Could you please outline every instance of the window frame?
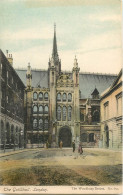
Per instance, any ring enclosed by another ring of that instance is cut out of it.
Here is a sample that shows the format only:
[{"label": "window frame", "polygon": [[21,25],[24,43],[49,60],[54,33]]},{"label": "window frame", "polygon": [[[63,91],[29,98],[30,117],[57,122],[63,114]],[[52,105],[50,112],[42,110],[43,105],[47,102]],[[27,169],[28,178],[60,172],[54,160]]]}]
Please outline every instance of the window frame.
[{"label": "window frame", "polygon": [[[72,106],[68,106],[68,121],[71,121],[72,119]],[[71,110],[69,112],[69,107]],[[70,113],[70,117],[69,115]]]},{"label": "window frame", "polygon": [[[38,96],[40,102],[41,101],[43,100],[43,93],[41,91]],[[42,95],[42,97],[39,96]]]},{"label": "window frame", "polygon": [[[65,93],[63,93],[62,100],[64,102],[66,102],[67,101],[67,94]],[[66,98],[64,98],[64,94],[66,97]]]},{"label": "window frame", "polygon": [[[37,91],[36,93],[35,91],[33,94],[33,100],[36,101],[37,101],[38,97]],[[37,98],[34,97],[34,93],[35,94],[37,95]]]},{"label": "window frame", "polygon": [[[72,94],[70,93],[68,93],[68,98],[68,102],[72,102]],[[70,99],[69,97],[70,95],[71,97]]]},{"label": "window frame", "polygon": [[[36,113],[38,113],[38,107],[37,105],[33,105],[33,111],[34,115]],[[37,109],[37,111],[34,111],[34,107],[36,107]]]},{"label": "window frame", "polygon": [[[44,95],[44,100],[47,101],[48,101],[49,97],[49,96],[48,92],[45,92]],[[47,97],[46,95],[47,93]]]},{"label": "window frame", "polygon": [[[67,110],[66,106],[63,106],[62,111],[62,121],[66,121],[67,117]],[[65,118],[64,115],[64,107],[66,109],[65,112]]]}]

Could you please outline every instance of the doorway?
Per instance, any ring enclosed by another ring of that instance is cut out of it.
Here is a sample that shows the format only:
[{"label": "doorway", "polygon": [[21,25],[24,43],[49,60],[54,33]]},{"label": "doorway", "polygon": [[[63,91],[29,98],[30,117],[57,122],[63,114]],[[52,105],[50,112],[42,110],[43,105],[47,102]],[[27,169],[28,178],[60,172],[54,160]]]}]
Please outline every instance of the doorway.
[{"label": "doorway", "polygon": [[60,130],[59,135],[59,144],[61,140],[63,143],[63,147],[71,147],[71,143],[72,137],[71,131],[68,127],[64,126],[66,127],[62,127]]}]

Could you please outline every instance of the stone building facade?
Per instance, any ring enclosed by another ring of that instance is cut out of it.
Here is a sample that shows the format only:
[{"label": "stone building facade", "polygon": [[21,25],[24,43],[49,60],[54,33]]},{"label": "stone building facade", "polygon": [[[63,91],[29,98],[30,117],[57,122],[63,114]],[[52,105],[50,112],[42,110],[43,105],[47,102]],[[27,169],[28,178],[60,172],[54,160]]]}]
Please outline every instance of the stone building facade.
[{"label": "stone building facade", "polygon": [[59,145],[61,139],[64,147],[70,147],[72,144],[72,140],[76,140],[76,142],[79,142],[80,132],[80,125],[79,102],[79,69],[77,61],[75,57],[72,75],[67,74],[61,72],[61,63],[58,55],[57,48],[56,36],[56,32],[54,30],[53,50],[52,57],[49,61],[48,72],[48,88],[41,88],[40,81],[36,87],[32,87],[32,75],[30,66],[29,64],[26,76],[27,80],[27,86],[25,92],[25,105],[27,112],[26,111],[27,117],[26,129],[27,135],[27,147],[33,146],[34,148],[37,144],[42,146],[47,140],[54,147]]},{"label": "stone building facade", "polygon": [[48,66],[48,70],[31,70],[30,63],[28,66],[28,70],[16,70],[19,76],[26,86],[25,93],[25,127],[26,147],[43,147],[47,140],[48,140],[51,146],[55,147],[59,146],[60,139],[63,141],[63,147],[72,147],[72,141],[75,140],[77,146],[80,140],[84,147],[99,147],[100,127],[100,95],[105,89],[111,85],[116,77],[116,75],[110,75],[91,73],[86,73],[80,72],[80,70],[76,57],[73,62],[73,69],[69,72],[62,71],[61,65],[61,61],[58,54],[56,36],[56,29],[54,30],[53,47],[52,56],[49,60]]},{"label": "stone building facade", "polygon": [[80,103],[80,136],[80,140],[83,144],[84,147],[97,147],[99,146],[100,130],[100,98],[98,90],[97,91],[96,87],[91,95],[91,98],[90,98],[83,100],[81,98]]},{"label": "stone building facade", "polygon": [[17,74],[13,67],[13,60],[12,55],[7,53],[7,57],[5,56],[1,50],[0,51],[0,148],[11,148],[22,147],[24,144],[24,89],[25,87],[23,83]]},{"label": "stone building facade", "polygon": [[122,116],[123,118],[122,111],[122,69],[114,82],[113,83],[111,87],[102,94],[101,99],[101,133],[100,140],[102,144],[100,145],[104,148],[117,149],[121,149],[122,147]]}]

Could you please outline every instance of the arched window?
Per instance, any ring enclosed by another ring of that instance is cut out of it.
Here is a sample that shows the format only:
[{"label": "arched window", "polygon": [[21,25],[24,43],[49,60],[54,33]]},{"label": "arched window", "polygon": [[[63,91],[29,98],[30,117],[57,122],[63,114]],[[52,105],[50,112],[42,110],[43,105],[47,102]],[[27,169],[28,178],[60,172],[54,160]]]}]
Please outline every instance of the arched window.
[{"label": "arched window", "polygon": [[93,113],[92,117],[92,121],[95,122],[99,122],[100,120],[100,114],[98,110],[95,110]]},{"label": "arched window", "polygon": [[68,102],[71,102],[72,100],[72,94],[69,93],[68,96]]},{"label": "arched window", "polygon": [[2,71],[3,66],[2,68],[2,62],[1,65],[1,73]]},{"label": "arched window", "polygon": [[5,135],[4,127],[4,123],[5,122],[1,121],[1,139],[2,145],[4,143]]},{"label": "arched window", "polygon": [[15,137],[14,132],[14,126],[12,124],[11,129],[11,143],[14,144]]},{"label": "arched window", "polygon": [[89,136],[89,142],[94,142],[94,133],[90,133]]},{"label": "arched window", "polygon": [[4,128],[4,124],[2,120],[1,121],[1,130],[5,129]]},{"label": "arched window", "polygon": [[57,95],[57,101],[61,101],[61,94],[59,92]]},{"label": "arched window", "polygon": [[7,83],[8,85],[9,75],[8,70],[7,72]]},{"label": "arched window", "polygon": [[84,114],[80,112],[80,121],[83,122],[84,120]]},{"label": "arched window", "polygon": [[39,107],[39,113],[43,113],[43,106],[41,104]]},{"label": "arched window", "polygon": [[6,125],[6,139],[8,141],[6,141],[8,145],[10,141],[10,126],[8,122]]},{"label": "arched window", "polygon": [[11,80],[11,81],[13,85],[14,81],[13,76]]},{"label": "arched window", "polygon": [[39,94],[39,99],[40,101],[43,100],[43,93],[41,91]]},{"label": "arched window", "polygon": [[34,119],[33,122],[33,127],[34,129],[37,128],[38,124],[37,119]]},{"label": "arched window", "polygon": [[33,107],[33,113],[37,113],[38,109],[38,108],[35,104]]},{"label": "arched window", "polygon": [[61,108],[62,107],[58,106],[57,111],[57,120],[60,121],[61,121]]},{"label": "arched window", "polygon": [[88,134],[84,133],[82,134],[81,135],[81,141],[83,142],[87,142],[87,135]]},{"label": "arched window", "polygon": [[43,119],[41,117],[39,120],[39,128],[42,129],[43,129]]},{"label": "arched window", "polygon": [[17,126],[16,128],[15,141],[17,145],[19,141],[19,130]]},{"label": "arched window", "polygon": [[18,127],[16,127],[16,133],[18,133]]},{"label": "arched window", "polygon": [[17,82],[16,85],[16,91],[18,87],[18,86]]},{"label": "arched window", "polygon": [[3,78],[3,66],[1,62],[1,75]]},{"label": "arched window", "polygon": [[9,103],[9,98],[7,94],[6,99],[6,103]]},{"label": "arched window", "polygon": [[66,93],[63,93],[63,101],[66,101],[67,99],[67,97]]},{"label": "arched window", "polygon": [[63,106],[63,113],[62,120],[65,121],[66,119],[66,108],[67,107]]},{"label": "arched window", "polygon": [[44,122],[44,129],[47,130],[48,130],[48,119],[45,119]]},{"label": "arched window", "polygon": [[72,107],[70,105],[68,108],[68,121],[71,121],[72,111]]},{"label": "arched window", "polygon": [[44,113],[47,114],[48,112],[48,106],[46,104],[44,108]]},{"label": "arched window", "polygon": [[33,99],[36,100],[37,100],[37,93],[35,91],[33,94]]},{"label": "arched window", "polygon": [[47,91],[44,95],[44,98],[46,102],[48,99],[48,94]]}]

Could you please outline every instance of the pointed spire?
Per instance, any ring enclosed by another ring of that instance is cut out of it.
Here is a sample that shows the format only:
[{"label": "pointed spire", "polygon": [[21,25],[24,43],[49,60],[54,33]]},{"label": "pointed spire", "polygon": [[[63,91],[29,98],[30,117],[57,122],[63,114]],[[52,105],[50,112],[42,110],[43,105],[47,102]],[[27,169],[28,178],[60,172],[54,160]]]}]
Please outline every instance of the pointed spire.
[{"label": "pointed spire", "polygon": [[30,61],[28,64],[28,68],[29,70],[31,66],[30,65]]},{"label": "pointed spire", "polygon": [[26,72],[27,84],[27,88],[31,88],[31,86],[32,76],[30,63],[28,63],[27,74]]},{"label": "pointed spire", "polygon": [[78,67],[78,64],[77,59],[75,54],[74,65],[74,67]]},{"label": "pointed spire", "polygon": [[54,33],[53,46],[52,56],[54,57],[58,56],[57,47],[56,33],[56,24],[54,24]]},{"label": "pointed spire", "polygon": [[27,74],[30,74],[31,76],[31,67],[29,62],[28,65]]}]

